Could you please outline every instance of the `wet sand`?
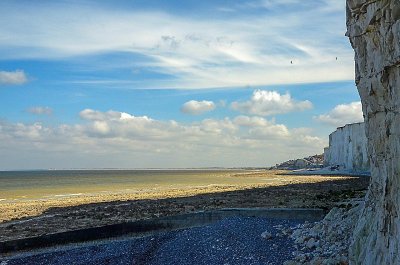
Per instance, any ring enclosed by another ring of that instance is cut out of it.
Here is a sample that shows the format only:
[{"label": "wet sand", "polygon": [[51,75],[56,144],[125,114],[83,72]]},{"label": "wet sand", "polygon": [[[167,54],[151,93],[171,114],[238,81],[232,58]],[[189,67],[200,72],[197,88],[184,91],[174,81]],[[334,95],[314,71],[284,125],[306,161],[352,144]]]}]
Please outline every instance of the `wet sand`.
[{"label": "wet sand", "polygon": [[365,177],[323,176],[293,176],[283,175],[284,171],[248,171],[250,172],[235,173],[234,177],[242,179],[229,185],[224,184],[206,185],[186,185],[178,187],[165,186],[131,192],[121,192],[102,194],[83,194],[67,197],[8,202],[0,202],[0,241],[22,238],[77,229],[136,220],[203,210],[225,208],[248,207],[291,207],[320,208],[329,209],[339,201],[352,197],[363,196],[364,192],[368,185],[369,179]]}]

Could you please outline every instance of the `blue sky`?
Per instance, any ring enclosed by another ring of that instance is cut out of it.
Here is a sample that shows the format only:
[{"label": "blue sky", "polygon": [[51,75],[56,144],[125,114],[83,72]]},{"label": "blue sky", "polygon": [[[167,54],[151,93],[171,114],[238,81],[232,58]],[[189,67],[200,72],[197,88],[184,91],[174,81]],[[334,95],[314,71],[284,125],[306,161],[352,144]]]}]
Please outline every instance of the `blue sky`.
[{"label": "blue sky", "polygon": [[327,144],[329,134],[338,126],[362,120],[361,104],[354,82],[354,68],[353,53],[345,33],[345,2],[334,0],[303,1],[297,0],[210,1],[74,1],[6,1],[0,1],[0,140],[0,169],[67,168],[136,168],[159,167],[163,168],[220,166],[231,167],[272,165],[284,160],[320,153]]}]

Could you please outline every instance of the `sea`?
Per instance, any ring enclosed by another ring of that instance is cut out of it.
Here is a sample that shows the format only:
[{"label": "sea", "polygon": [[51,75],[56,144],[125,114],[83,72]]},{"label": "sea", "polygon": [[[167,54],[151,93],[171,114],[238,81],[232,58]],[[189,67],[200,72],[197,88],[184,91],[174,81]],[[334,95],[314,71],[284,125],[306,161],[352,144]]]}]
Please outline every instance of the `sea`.
[{"label": "sea", "polygon": [[205,170],[47,170],[25,171],[0,171],[0,203],[18,200],[30,200],[79,196],[84,195],[108,193],[144,192],[156,189],[188,188],[189,187],[203,187],[215,185],[234,185],[258,183],[260,180],[256,178],[247,178],[240,173],[247,172],[244,170],[210,170]]}]

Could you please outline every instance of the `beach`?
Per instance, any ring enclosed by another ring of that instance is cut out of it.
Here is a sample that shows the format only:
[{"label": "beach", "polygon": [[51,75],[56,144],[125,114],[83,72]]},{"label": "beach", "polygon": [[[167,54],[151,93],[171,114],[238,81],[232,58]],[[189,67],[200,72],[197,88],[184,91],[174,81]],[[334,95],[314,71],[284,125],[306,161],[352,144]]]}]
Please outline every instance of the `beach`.
[{"label": "beach", "polygon": [[293,227],[304,222],[304,220],[291,219],[293,220],[271,219],[260,217],[230,217],[206,225],[184,229],[161,232],[141,237],[117,238],[74,245],[57,246],[37,251],[21,253],[8,257],[0,258],[0,265],[2,261],[8,265],[17,265],[21,264],[40,265],[49,264],[53,265],[80,264],[90,265],[109,264],[176,265],[186,265],[232,264],[239,265],[280,264],[292,257],[292,252],[296,251],[292,241],[283,235],[271,240],[267,240],[260,236],[266,229],[279,233],[281,227]]},{"label": "beach", "polygon": [[36,236],[46,234],[118,223],[197,211],[226,208],[281,207],[304,208],[318,208],[329,209],[339,202],[352,197],[363,196],[369,181],[369,177],[325,176],[295,176],[285,175],[286,171],[241,171],[229,172],[223,171],[219,173],[215,171],[201,174],[211,174],[213,179],[226,177],[232,181],[223,180],[218,183],[195,185],[186,183],[181,185],[153,187],[135,191],[123,190],[116,192],[79,194],[62,197],[52,197],[36,199],[8,201],[0,201],[0,241]]}]

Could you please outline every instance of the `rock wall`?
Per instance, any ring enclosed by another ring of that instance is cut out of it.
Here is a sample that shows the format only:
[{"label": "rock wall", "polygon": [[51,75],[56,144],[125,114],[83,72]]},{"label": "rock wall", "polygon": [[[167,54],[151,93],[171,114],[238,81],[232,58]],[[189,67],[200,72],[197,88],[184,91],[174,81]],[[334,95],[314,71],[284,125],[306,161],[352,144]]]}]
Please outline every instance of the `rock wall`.
[{"label": "rock wall", "polygon": [[336,131],[329,135],[329,147],[324,149],[324,166],[334,166],[339,165],[341,169],[349,170],[355,172],[369,172],[370,168],[367,150],[367,139],[365,135],[365,128],[364,123],[355,123],[353,124],[348,124],[343,127],[339,127]]},{"label": "rock wall", "polygon": [[353,236],[353,242],[350,248],[350,264],[400,264],[400,149],[400,0],[347,0],[347,34],[355,51],[356,84],[362,101],[371,166],[371,183],[365,201],[365,206],[362,212]]}]

